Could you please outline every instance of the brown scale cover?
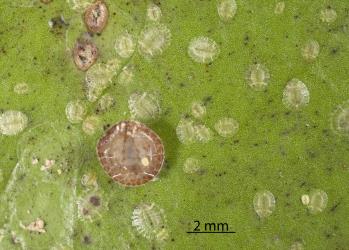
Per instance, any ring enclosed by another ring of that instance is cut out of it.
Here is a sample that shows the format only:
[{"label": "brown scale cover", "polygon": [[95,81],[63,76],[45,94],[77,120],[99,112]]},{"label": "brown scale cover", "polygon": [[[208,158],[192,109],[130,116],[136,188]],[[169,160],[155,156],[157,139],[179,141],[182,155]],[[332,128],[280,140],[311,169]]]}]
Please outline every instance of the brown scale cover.
[{"label": "brown scale cover", "polygon": [[89,69],[96,61],[99,54],[98,49],[95,44],[92,43],[92,42],[85,39],[79,39],[76,43],[74,48],[73,51],[73,56],[74,62],[78,69],[85,71]]},{"label": "brown scale cover", "polygon": [[156,133],[145,125],[135,121],[123,121],[114,125],[106,131],[106,133],[99,141],[97,145],[97,153],[101,164],[104,169],[113,180],[118,182],[122,185],[127,186],[136,186],[144,184],[153,179],[160,171],[164,162],[164,147],[160,138]]},{"label": "brown scale cover", "polygon": [[85,11],[84,16],[84,21],[87,28],[90,32],[95,33],[101,33],[107,24],[109,12],[107,7],[104,1],[100,0],[98,0],[87,8]]}]

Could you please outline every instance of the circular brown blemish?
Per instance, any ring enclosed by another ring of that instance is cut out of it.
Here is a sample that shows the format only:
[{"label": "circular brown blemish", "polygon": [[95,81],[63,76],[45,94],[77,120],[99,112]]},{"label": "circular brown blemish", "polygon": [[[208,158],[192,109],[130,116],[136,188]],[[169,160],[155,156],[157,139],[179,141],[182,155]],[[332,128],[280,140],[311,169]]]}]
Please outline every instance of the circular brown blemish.
[{"label": "circular brown blemish", "polygon": [[108,129],[103,137],[99,141],[97,145],[97,153],[101,164],[104,169],[113,180],[118,182],[122,185],[127,186],[136,186],[144,184],[153,179],[160,171],[164,162],[164,147],[160,138],[157,134],[145,125],[135,121],[122,121]]},{"label": "circular brown blemish", "polygon": [[102,0],[98,0],[87,8],[85,11],[84,16],[84,21],[87,28],[90,32],[95,33],[101,33],[105,27],[107,23],[109,14],[108,9],[104,1]]},{"label": "circular brown blemish", "polygon": [[85,71],[89,69],[96,61],[98,56],[98,49],[95,44],[88,40],[84,39],[79,39],[76,43],[74,48],[73,51],[73,56],[74,62],[78,69]]},{"label": "circular brown blemish", "polygon": [[85,208],[83,208],[82,211],[83,215],[88,215],[89,214],[89,210]]},{"label": "circular brown blemish", "polygon": [[87,235],[86,234],[83,238],[83,243],[87,244],[91,244],[92,242],[91,237]]},{"label": "circular brown blemish", "polygon": [[100,198],[101,197],[95,196],[91,196],[89,200],[92,205],[96,207],[100,206],[101,203]]}]

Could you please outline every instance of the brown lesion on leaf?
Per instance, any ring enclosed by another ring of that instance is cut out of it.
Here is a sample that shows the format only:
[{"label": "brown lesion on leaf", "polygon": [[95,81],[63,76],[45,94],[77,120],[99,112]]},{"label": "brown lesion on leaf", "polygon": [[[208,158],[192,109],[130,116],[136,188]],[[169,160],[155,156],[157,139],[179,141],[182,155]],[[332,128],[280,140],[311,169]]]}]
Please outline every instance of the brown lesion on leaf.
[{"label": "brown lesion on leaf", "polygon": [[73,50],[73,56],[74,62],[78,69],[84,71],[88,70],[96,61],[99,55],[99,52],[97,47],[92,41],[89,37],[83,37],[78,39]]},{"label": "brown lesion on leaf", "polygon": [[83,238],[83,243],[87,245],[91,244],[92,242],[91,237],[87,235],[86,234]]},{"label": "brown lesion on leaf", "polygon": [[90,32],[95,33],[101,33],[106,26],[108,20],[109,12],[107,7],[104,1],[102,0],[98,0],[91,5],[85,10],[84,17],[84,21],[87,28]]},{"label": "brown lesion on leaf", "polygon": [[101,200],[99,196],[91,196],[89,200],[92,205],[96,207],[100,206],[101,204]]},{"label": "brown lesion on leaf", "polygon": [[60,35],[65,35],[65,32],[69,26],[69,24],[61,14],[60,16],[58,16],[54,17],[49,20],[48,24],[50,28],[50,32],[54,34],[59,36]]}]

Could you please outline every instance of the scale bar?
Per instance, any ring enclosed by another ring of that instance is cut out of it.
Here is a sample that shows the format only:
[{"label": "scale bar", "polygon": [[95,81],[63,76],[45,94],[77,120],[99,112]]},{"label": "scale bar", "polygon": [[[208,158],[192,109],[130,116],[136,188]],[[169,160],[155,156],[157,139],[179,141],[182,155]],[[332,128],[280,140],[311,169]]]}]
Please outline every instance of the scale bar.
[{"label": "scale bar", "polygon": [[218,232],[212,231],[189,231],[186,233],[204,233],[219,234],[231,233],[235,233],[237,232],[231,231],[216,231]]}]

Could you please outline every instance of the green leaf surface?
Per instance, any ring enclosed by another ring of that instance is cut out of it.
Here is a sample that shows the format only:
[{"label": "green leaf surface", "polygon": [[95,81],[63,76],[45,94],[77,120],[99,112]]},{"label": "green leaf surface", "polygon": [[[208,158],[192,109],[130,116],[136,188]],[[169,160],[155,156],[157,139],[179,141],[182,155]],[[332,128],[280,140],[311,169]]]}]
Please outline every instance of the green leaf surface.
[{"label": "green leaf surface", "polygon": [[[151,2],[139,0],[105,0],[109,10],[108,24],[103,32],[91,38],[100,51],[95,67],[101,67],[104,71],[97,76],[106,84],[96,92],[96,100],[88,100],[85,80],[86,73],[78,70],[72,58],[72,50],[77,39],[87,32],[82,16],[90,0],[54,0],[46,5],[38,0],[4,0],[0,6],[0,115],[9,110],[19,110],[28,117],[29,123],[22,132],[12,136],[0,134],[0,249],[263,249],[348,249],[349,243],[349,199],[348,190],[349,168],[349,106],[347,102],[349,98],[349,10],[347,2],[342,0],[322,1],[288,0],[282,13],[274,12],[278,1],[236,0],[236,15],[224,21],[218,14],[217,6],[221,1],[154,0],[154,4],[161,9],[160,21],[150,20],[146,14]],[[166,153],[166,163],[156,179],[140,187],[124,187],[113,181],[103,170],[96,155],[96,145],[104,130],[119,121],[138,118],[129,109],[129,98],[132,93],[150,93],[154,99],[139,108],[151,116],[151,104],[160,102],[161,115],[143,121],[162,138]],[[309,91],[309,102],[297,110],[284,104],[283,95],[287,83],[295,78],[303,82]],[[139,204],[154,204],[159,210],[143,211],[142,215],[157,235],[150,239],[143,236],[132,223],[134,210]],[[71,124],[66,117],[66,104],[79,99],[85,104],[87,117],[92,116],[93,125],[83,123]],[[318,189],[325,191],[328,197],[327,206],[315,214],[302,204],[301,196]],[[264,190],[270,191],[275,198],[275,207],[269,216],[260,218],[254,207],[255,194]],[[190,42],[199,37],[206,37],[215,42],[216,50],[205,45],[197,53],[210,53],[210,62],[200,63],[192,58],[188,52]],[[195,127],[208,128],[190,143],[182,143],[176,130],[181,119],[191,119]],[[249,85],[248,72],[252,64],[261,64],[269,75],[266,87],[259,91]],[[227,223],[234,234],[187,234],[198,225],[193,221],[200,221],[200,230],[205,231],[205,223]],[[127,32],[132,36],[135,47],[129,58],[120,57],[115,49],[115,41]],[[215,130],[215,123],[224,118],[232,118],[239,123],[234,135],[223,137]],[[302,49],[309,40],[317,40],[320,50],[318,56],[311,61],[302,57]],[[206,112],[202,117],[193,117],[192,103],[204,104]],[[38,219],[44,220],[44,232],[36,232],[27,228]],[[156,26],[160,31],[142,43],[144,32]],[[15,85],[26,82],[28,90],[15,91]],[[329,10],[337,12],[334,20],[321,14]],[[157,48],[149,54],[142,49],[150,44]],[[99,101],[104,94],[110,105],[103,106]],[[185,164],[188,159],[194,164],[192,173]],[[155,227],[162,221],[166,224],[163,231]],[[304,248],[293,248],[297,243]]]}]

